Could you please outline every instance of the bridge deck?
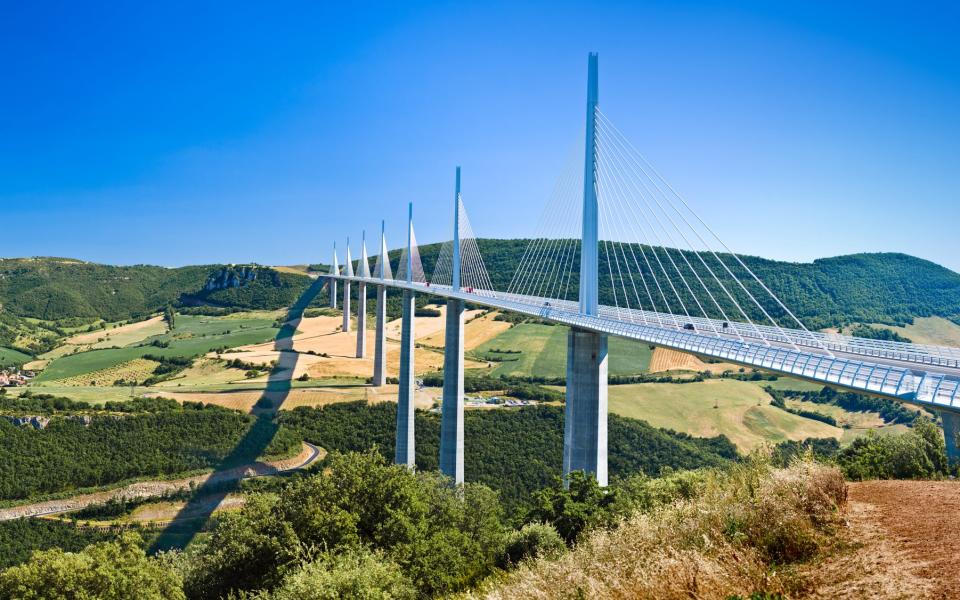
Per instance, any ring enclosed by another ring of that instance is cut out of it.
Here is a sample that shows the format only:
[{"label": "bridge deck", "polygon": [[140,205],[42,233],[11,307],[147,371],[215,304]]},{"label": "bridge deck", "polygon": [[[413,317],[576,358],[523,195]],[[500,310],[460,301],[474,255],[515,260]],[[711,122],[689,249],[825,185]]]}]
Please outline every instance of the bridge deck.
[{"label": "bridge deck", "polygon": [[330,278],[405,289],[446,298],[457,298],[472,303],[534,316],[549,321],[767,370],[808,380],[940,409],[960,412],[960,349],[858,338],[743,323],[722,321],[606,306],[602,306],[598,316],[580,315],[574,302],[482,290],[453,291],[451,287],[385,279],[325,275]]}]

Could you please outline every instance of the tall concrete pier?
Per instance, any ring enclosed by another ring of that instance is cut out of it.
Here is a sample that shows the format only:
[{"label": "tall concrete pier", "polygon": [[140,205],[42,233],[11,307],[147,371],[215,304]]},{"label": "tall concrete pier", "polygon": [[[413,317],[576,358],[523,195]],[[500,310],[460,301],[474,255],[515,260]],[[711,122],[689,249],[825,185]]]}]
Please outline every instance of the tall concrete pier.
[{"label": "tall concrete pier", "polygon": [[[386,337],[385,333],[386,317],[386,285],[376,285],[376,319],[375,334],[374,367],[372,385],[378,387],[386,385]],[[390,270],[389,259],[385,238],[385,222],[382,222],[381,230],[380,251],[377,272],[373,275],[381,280],[387,279]]]},{"label": "tall concrete pier", "polygon": [[[414,430],[415,418],[414,390],[415,382],[414,355],[414,335],[415,295],[412,290],[404,289],[402,301],[401,348],[400,363],[395,462],[415,469],[415,434]],[[409,206],[408,235],[405,272],[407,284],[413,282],[413,228],[412,215],[413,207],[411,202]]]},{"label": "tall concrete pier", "polygon": [[[593,474],[600,485],[606,486],[608,482],[607,463],[607,382],[608,368],[606,335],[572,328],[568,335],[568,346],[563,468],[566,485],[569,481],[566,475],[579,470]],[[580,313],[587,316],[598,315],[598,269],[598,210],[596,170],[597,166],[596,129],[598,94],[598,61],[596,53],[590,53],[588,60],[587,114],[580,276]]]},{"label": "tall concrete pier", "polygon": [[[357,328],[356,358],[365,358],[367,354],[366,333],[366,308],[367,304],[366,287],[366,283],[361,281],[358,285]],[[365,232],[362,233],[361,254],[359,265],[357,272],[357,277],[370,278],[369,262],[365,242]]]},{"label": "tall concrete pier", "polygon": [[[342,332],[350,332],[351,288],[351,283],[348,279],[343,282],[343,299],[342,301],[343,315]],[[344,266],[344,275],[348,277],[353,277],[354,275],[352,264],[352,260],[348,237],[346,252],[346,262]]]},{"label": "tall concrete pier", "polygon": [[[441,420],[440,463],[441,472],[451,477],[457,485],[464,482],[464,423],[463,419],[464,401],[464,301],[452,298],[447,301],[444,360],[444,377]],[[460,167],[457,166],[454,202],[454,224],[451,273],[452,291],[460,290],[461,274],[461,254],[459,228],[460,182]]]},{"label": "tall concrete pier", "polygon": [[587,331],[573,329],[568,333],[566,397],[563,468],[565,475],[577,470],[594,474],[599,484],[606,487],[608,480],[607,457],[607,387],[608,365],[607,336]]},{"label": "tall concrete pier", "polygon": [[366,305],[367,295],[365,282],[358,282],[357,327],[356,358],[366,358],[367,353],[366,334]]}]

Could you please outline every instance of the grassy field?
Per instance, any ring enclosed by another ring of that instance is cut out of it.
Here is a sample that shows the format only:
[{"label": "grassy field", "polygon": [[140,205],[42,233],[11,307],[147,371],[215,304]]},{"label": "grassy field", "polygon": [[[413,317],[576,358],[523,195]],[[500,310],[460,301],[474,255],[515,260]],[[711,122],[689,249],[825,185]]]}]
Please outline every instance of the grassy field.
[{"label": "grassy field", "polygon": [[0,367],[4,367],[14,365],[20,365],[25,363],[31,361],[32,357],[24,353],[8,348],[4,348],[0,347]]},{"label": "grassy field", "polygon": [[94,349],[117,347],[123,347],[136,344],[152,337],[164,334],[168,331],[167,325],[160,315],[146,320],[96,331],[77,334],[66,340],[66,345],[88,345]]},{"label": "grassy field", "polygon": [[[505,360],[489,371],[493,376],[506,375],[564,377],[566,372],[567,328],[562,326],[552,326],[537,324],[523,323],[509,329],[477,347],[473,353],[477,356],[498,356]],[[612,337],[609,340],[609,371],[611,375],[628,375],[644,373],[648,368],[651,352],[647,345]],[[519,354],[490,352],[494,349],[520,350]]]},{"label": "grassy field", "polygon": [[883,325],[870,325],[876,327],[881,327],[890,329],[910,339],[915,343],[957,347],[960,347],[960,326],[941,317],[914,318],[914,323],[903,327],[899,327]]},{"label": "grassy field", "polygon": [[227,318],[179,315],[176,320],[176,326],[172,331],[150,338],[149,342],[156,340],[170,345],[164,348],[147,344],[114,349],[94,350],[60,357],[52,361],[40,375],[37,381],[50,381],[69,378],[95,371],[100,371],[151,354],[159,356],[197,356],[221,347],[232,347],[265,342],[274,338],[278,330],[273,326],[274,319],[266,315],[252,315],[242,318],[234,316]]},{"label": "grassy field", "polygon": [[724,434],[743,451],[749,451],[766,442],[777,442],[787,440],[800,440],[810,437],[841,437],[843,430],[820,422],[793,415],[770,405],[770,397],[759,387],[753,383],[730,380],[709,380],[704,382],[681,384],[642,384],[609,386],[609,410],[623,416],[645,420],[654,426],[667,428],[701,437],[709,437]]}]

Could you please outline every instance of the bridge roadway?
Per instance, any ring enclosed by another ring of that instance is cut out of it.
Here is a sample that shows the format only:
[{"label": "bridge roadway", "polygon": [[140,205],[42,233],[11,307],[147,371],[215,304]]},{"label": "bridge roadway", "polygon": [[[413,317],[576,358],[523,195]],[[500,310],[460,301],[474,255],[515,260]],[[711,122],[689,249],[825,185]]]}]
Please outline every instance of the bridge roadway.
[{"label": "bridge roadway", "polygon": [[483,290],[453,290],[448,286],[357,276],[323,275],[328,278],[404,289],[445,298],[455,298],[479,305],[515,312],[582,329],[638,341],[791,376],[860,393],[865,393],[960,414],[960,349],[866,339],[734,322],[721,321],[607,306],[601,306],[598,316],[581,315],[575,302]]}]

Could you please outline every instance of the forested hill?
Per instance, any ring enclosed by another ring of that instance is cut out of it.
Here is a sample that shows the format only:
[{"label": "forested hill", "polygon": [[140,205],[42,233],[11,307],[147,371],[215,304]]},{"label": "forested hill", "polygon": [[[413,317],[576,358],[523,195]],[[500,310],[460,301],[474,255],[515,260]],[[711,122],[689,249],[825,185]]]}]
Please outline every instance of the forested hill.
[{"label": "forested hill", "polygon": [[[242,308],[278,308],[291,304],[309,283],[308,277],[259,266],[202,265],[170,269],[144,265],[117,267],[66,259],[42,258],[34,259],[0,259],[0,313],[54,321],[74,317],[120,320],[157,311],[167,304],[206,304]],[[813,330],[856,322],[906,324],[916,317],[942,316],[960,324],[960,275],[931,262],[900,253],[847,255],[804,263],[777,262],[756,257],[743,257],[744,262]],[[495,288],[507,290],[530,241],[481,239],[478,244]],[[664,253],[669,252],[691,286],[698,285],[686,262],[695,265],[730,318],[738,319],[737,311],[721,288],[707,276],[699,257],[688,252],[685,261],[678,250],[642,247],[649,257],[658,251],[669,275],[692,315],[696,305]],[[713,256],[702,256],[743,308],[752,304]],[[605,253],[601,252],[601,300],[606,304],[615,304]],[[639,272],[650,282],[653,276],[642,261],[630,266],[635,282],[624,281],[629,289],[635,286],[646,300]],[[420,248],[426,274],[432,274],[441,244],[430,244]],[[673,296],[662,272],[656,272],[667,292],[671,312],[683,315],[683,309]],[[750,281],[749,276],[730,256],[719,255],[741,281]],[[755,282],[746,285],[756,298],[768,298]],[[780,308],[768,299],[764,303],[769,313],[782,317]],[[577,279],[573,277],[568,289],[568,298],[577,298]],[[392,266],[397,273],[400,250],[390,252]],[[703,302],[711,317],[723,317],[715,307]],[[763,314],[754,307],[749,316],[762,322]],[[665,307],[659,297],[654,296],[659,311]],[[641,256],[641,247],[633,245],[633,255]],[[616,300],[625,305],[622,292]]]},{"label": "forested hill", "polygon": [[[839,326],[853,322],[880,323],[899,325],[910,323],[914,317],[941,316],[960,324],[960,274],[926,260],[899,253],[872,253],[818,259],[811,263],[788,263],[747,256],[741,257],[745,264],[811,329]],[[507,289],[530,241],[479,239],[479,248],[494,285],[497,289]],[[695,266],[731,319],[742,320],[722,289],[713,282],[697,256],[686,251],[686,258]],[[711,255],[702,256],[742,306],[747,309],[751,304],[748,297]],[[656,248],[677,290],[694,316],[699,316],[696,305],[661,248]],[[601,246],[601,302],[614,305],[613,287],[609,278],[605,253]],[[630,259],[635,285],[644,301],[643,282],[637,273],[642,272],[653,288],[651,274],[641,259],[634,265],[629,245],[624,245],[625,253]],[[431,274],[442,244],[430,244],[419,247],[425,272]],[[782,311],[756,283],[748,283],[747,287],[754,296],[764,300],[765,308],[774,316],[783,317]],[[678,251],[668,250],[692,287],[699,285]],[[751,281],[749,276],[730,255],[719,254],[741,281]],[[672,313],[683,314],[683,307],[673,298],[662,271],[656,272],[667,293]],[[577,281],[574,277],[569,286],[568,298],[575,299],[578,293]],[[391,251],[390,255],[395,274],[401,251]],[[716,308],[704,302],[704,308],[714,317],[723,318]],[[750,313],[751,318],[762,321],[764,315],[755,307]],[[644,245],[644,251],[657,269],[653,256],[654,250]],[[640,246],[633,245],[633,256],[641,257]],[[658,310],[663,310],[661,299],[655,295]],[[707,298],[702,289],[695,288],[699,296]],[[621,295],[617,298],[623,307],[625,298]],[[620,294],[620,280],[615,283]],[[625,280],[631,294],[630,281]]]},{"label": "forested hill", "polygon": [[144,265],[128,266],[111,266],[59,258],[28,258],[24,259],[0,259],[0,303],[4,312],[20,317],[29,317],[51,321],[79,317],[118,320],[145,315],[161,309],[168,304],[192,304],[203,303],[244,308],[279,308],[290,304],[310,282],[306,276],[279,272],[269,268],[256,266],[238,267],[219,265],[209,265],[168,268]]}]

